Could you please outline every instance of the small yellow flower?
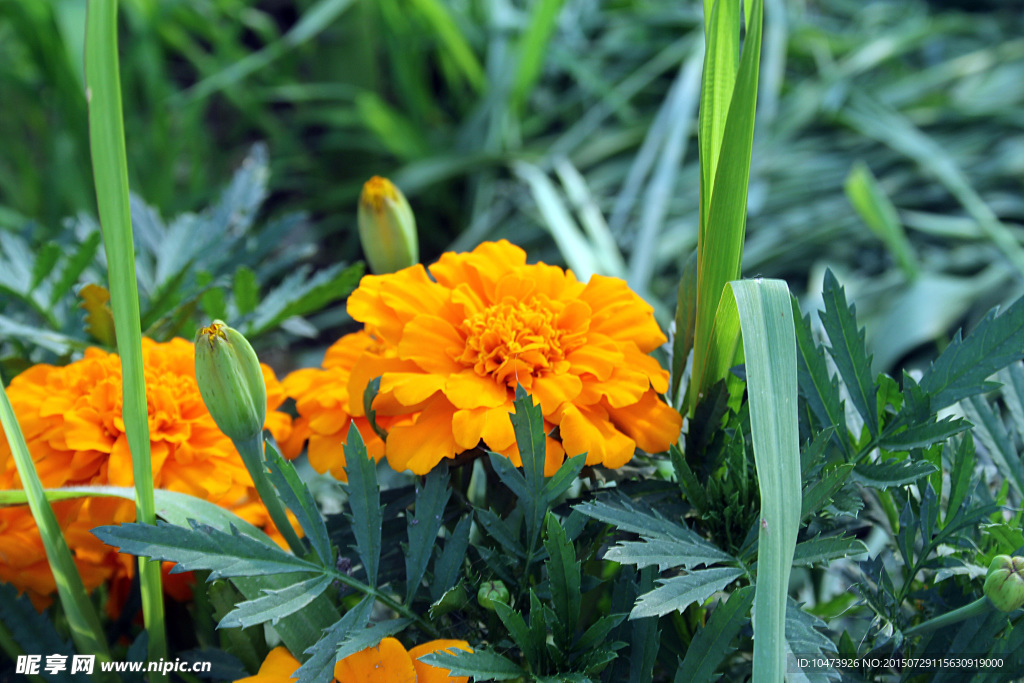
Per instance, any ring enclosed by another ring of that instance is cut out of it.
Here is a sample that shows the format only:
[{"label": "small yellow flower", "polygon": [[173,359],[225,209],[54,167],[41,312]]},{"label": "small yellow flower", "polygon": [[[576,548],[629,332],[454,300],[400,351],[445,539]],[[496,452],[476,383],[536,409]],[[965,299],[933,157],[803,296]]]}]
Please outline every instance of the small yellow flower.
[{"label": "small yellow flower", "polygon": [[415,218],[409,203],[399,189],[386,178],[375,176],[364,184],[358,207],[358,228],[363,249],[372,272],[379,274],[391,273],[417,263],[419,259]]}]

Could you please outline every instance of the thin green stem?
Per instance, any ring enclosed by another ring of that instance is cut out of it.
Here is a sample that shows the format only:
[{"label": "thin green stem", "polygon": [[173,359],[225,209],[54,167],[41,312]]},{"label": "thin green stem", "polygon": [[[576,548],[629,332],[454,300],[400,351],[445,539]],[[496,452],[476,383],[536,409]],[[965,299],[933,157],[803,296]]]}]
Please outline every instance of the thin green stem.
[{"label": "thin green stem", "polygon": [[235,446],[252,478],[257,492],[268,511],[272,520],[285,539],[293,553],[300,557],[305,554],[306,548],[289,521],[283,504],[266,475],[265,457],[262,436],[258,436],[249,442],[235,441]]},{"label": "thin green stem", "polygon": [[935,630],[974,617],[986,614],[996,608],[989,599],[984,596],[969,604],[942,615],[928,620],[903,632],[904,636],[917,635]]},{"label": "thin green stem", "polygon": [[366,595],[370,595],[396,612],[407,618],[411,619],[425,633],[434,638],[440,637],[439,632],[427,621],[407,606],[402,604],[393,598],[377,589],[334,569],[327,569],[327,573],[338,581]]},{"label": "thin green stem", "polygon": [[[100,222],[103,233],[112,306],[123,380],[123,418],[131,456],[136,497],[136,518],[139,523],[156,524],[147,404],[141,343],[141,328],[128,185],[128,177],[117,51],[117,0],[91,0],[88,6],[85,59],[86,97],[88,103],[90,144]],[[151,661],[167,657],[160,569],[160,563],[140,558],[139,567],[144,622],[148,636],[148,656]]]}]

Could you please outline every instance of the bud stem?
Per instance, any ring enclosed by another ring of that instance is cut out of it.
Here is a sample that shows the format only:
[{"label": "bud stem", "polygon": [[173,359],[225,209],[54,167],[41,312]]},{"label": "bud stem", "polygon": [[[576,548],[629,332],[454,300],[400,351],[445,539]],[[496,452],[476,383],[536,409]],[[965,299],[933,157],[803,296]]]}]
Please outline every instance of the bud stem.
[{"label": "bud stem", "polygon": [[995,607],[987,597],[981,597],[973,602],[940,616],[930,619],[904,631],[904,636],[910,636],[928,632],[977,616],[985,615]]},{"label": "bud stem", "polygon": [[300,557],[305,554],[305,547],[289,521],[284,507],[280,498],[266,475],[265,453],[262,436],[258,436],[252,439],[243,441],[233,441],[253,481],[258,494],[268,511],[269,515],[295,555]]}]

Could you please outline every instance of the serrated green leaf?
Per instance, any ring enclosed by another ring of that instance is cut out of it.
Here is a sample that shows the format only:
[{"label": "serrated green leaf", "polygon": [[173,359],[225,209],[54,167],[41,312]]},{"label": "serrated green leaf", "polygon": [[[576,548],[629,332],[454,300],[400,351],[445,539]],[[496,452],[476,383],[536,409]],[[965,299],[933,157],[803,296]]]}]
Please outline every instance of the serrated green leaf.
[{"label": "serrated green leaf", "polygon": [[974,432],[984,445],[1000,473],[1020,495],[1024,495],[1024,466],[1013,441],[1002,420],[992,409],[984,396],[972,396],[960,403],[965,413],[974,424]]},{"label": "serrated green leaf", "polygon": [[287,318],[294,316],[299,316],[319,310],[331,303],[345,297],[354,289],[362,275],[363,267],[361,262],[347,267],[342,264],[332,266],[311,276],[309,267],[302,267],[284,279],[279,286],[272,290],[264,296],[253,313],[253,318],[245,330],[246,337],[256,336],[274,327]]},{"label": "serrated green leaf", "polygon": [[351,630],[346,638],[341,644],[335,654],[335,659],[339,661],[368,648],[378,646],[383,639],[400,632],[413,622],[410,618],[397,618],[370,624],[365,628],[359,628]]},{"label": "serrated green leaf", "polygon": [[817,564],[830,562],[831,560],[864,554],[868,552],[867,546],[857,538],[837,537],[817,537],[797,544],[793,560],[794,566],[803,566],[812,567]]},{"label": "serrated green leaf", "polygon": [[47,276],[51,274],[55,265],[62,254],[62,248],[56,243],[51,241],[43,244],[36,250],[35,256],[32,266],[31,278],[28,290],[25,294],[31,294]]},{"label": "serrated green leaf", "polygon": [[624,613],[612,614],[605,615],[594,621],[580,637],[574,645],[573,650],[577,652],[586,652],[598,648],[600,644],[604,643],[613,630],[626,619],[628,615]]},{"label": "serrated green leaf", "polygon": [[542,411],[538,402],[535,406],[533,398],[517,383],[516,398],[514,403],[515,411],[511,418],[522,463],[527,495],[526,500],[519,500],[526,514],[528,544],[532,547],[538,539],[547,507],[543,494],[545,482],[544,471],[546,459],[546,441]]},{"label": "serrated green leaf", "polygon": [[513,531],[509,528],[507,523],[490,510],[477,508],[476,513],[477,517],[486,532],[506,549],[521,558],[525,558],[525,551]]},{"label": "serrated green leaf", "polygon": [[546,521],[546,537],[544,545],[548,552],[549,558],[546,565],[554,609],[558,619],[555,635],[556,641],[563,651],[568,651],[571,646],[580,614],[581,598],[581,585],[580,564],[577,560],[573,546],[567,539],[563,530],[554,514],[549,512]]},{"label": "serrated green leaf", "polygon": [[695,683],[709,682],[713,680],[715,670],[727,655],[733,651],[732,642],[749,619],[754,597],[754,587],[746,586],[733,592],[726,601],[716,607],[706,625],[697,632],[687,649],[686,654],[677,671],[675,680],[680,680]]},{"label": "serrated green leaf", "polygon": [[651,539],[640,542],[623,542],[608,549],[602,559],[625,564],[632,564],[640,568],[657,565],[660,571],[681,566],[687,569],[692,569],[700,565],[710,565],[723,559],[720,552],[708,553],[705,546],[671,539]]},{"label": "serrated green leaf", "polygon": [[382,516],[382,507],[380,503],[380,492],[376,474],[376,464],[368,455],[362,438],[356,425],[351,423],[344,448],[348,480],[346,488],[349,496],[353,533],[356,540],[356,549],[366,571],[369,584],[376,587],[381,550]]},{"label": "serrated green leaf", "polygon": [[944,525],[948,524],[950,520],[959,511],[964,500],[967,495],[974,472],[975,451],[972,433],[968,431],[964,435],[957,447],[953,459],[953,466],[950,476],[950,488],[946,513],[943,520]]},{"label": "serrated green leaf", "polygon": [[246,315],[255,310],[259,303],[259,283],[255,272],[244,265],[235,270],[233,281],[233,292],[235,305],[240,315]]},{"label": "serrated green leaf", "polygon": [[[652,680],[654,667],[660,648],[661,634],[658,628],[658,619],[650,618],[632,620],[631,625],[630,654],[628,665],[629,683],[646,683]],[[636,587],[638,596],[647,593],[653,589],[655,572],[652,567],[638,571],[638,580]],[[617,668],[612,674],[619,673]]]},{"label": "serrated green leaf", "polygon": [[285,552],[276,546],[263,543],[232,528],[229,534],[205,524],[192,522],[192,528],[180,527],[157,520],[156,526],[134,523],[97,527],[91,532],[102,541],[132,555],[177,563],[172,573],[196,570],[210,570],[210,580],[223,577],[257,576],[300,571],[319,573],[322,569],[315,564]]},{"label": "serrated green leaf", "polygon": [[53,284],[49,303],[51,307],[55,306],[59,300],[69,292],[87,267],[93,263],[102,238],[100,232],[93,232],[85,238],[71,257],[65,260],[60,275]]},{"label": "serrated green leaf", "polygon": [[508,680],[527,676],[526,672],[512,661],[492,650],[477,649],[473,653],[459,650],[457,655],[442,651],[437,651],[420,657],[419,661],[435,667],[448,669],[451,676],[472,676],[475,680],[486,681]]},{"label": "serrated green leaf", "polygon": [[434,577],[430,584],[431,597],[435,602],[441,599],[442,595],[454,585],[458,579],[459,573],[465,559],[472,522],[472,517],[468,515],[461,518],[451,535],[447,540],[440,556],[436,561],[434,567]]},{"label": "serrated green leaf", "polygon": [[[818,630],[828,628],[825,623],[805,611],[790,598],[786,607],[785,636],[788,653],[793,654],[807,655],[811,657],[828,658],[835,655],[837,650],[831,639]],[[838,671],[828,668],[817,668],[802,673],[810,683],[826,683],[840,678]]]},{"label": "serrated green leaf", "polygon": [[555,502],[575,481],[585,464],[587,454],[583,453],[574,457],[567,459],[553,476],[546,482],[543,492],[544,499],[550,504]]},{"label": "serrated green leaf", "polygon": [[351,609],[338,621],[325,631],[321,639],[304,652],[311,657],[292,675],[298,679],[298,683],[322,683],[331,679],[337,659],[336,655],[338,650],[351,633],[364,627],[368,622],[374,602],[373,596],[367,596]]},{"label": "serrated green leaf", "polygon": [[889,460],[881,463],[862,463],[855,466],[851,479],[863,485],[879,489],[902,486],[913,482],[934,472],[936,468],[932,464],[925,461],[901,460]]},{"label": "serrated green leaf", "polygon": [[276,489],[283,503],[295,516],[324,567],[333,567],[334,555],[323,516],[307,486],[299,477],[293,465],[284,459],[273,441],[268,439],[265,443],[266,449],[266,459],[269,470],[268,478]]},{"label": "serrated green leaf", "polygon": [[488,457],[493,469],[500,479],[519,500],[524,500],[528,499],[528,494],[526,485],[526,481],[523,475],[512,463],[508,458],[500,454],[488,451]]},{"label": "serrated green leaf", "polygon": [[847,304],[844,288],[837,281],[831,270],[826,270],[822,295],[826,309],[821,314],[821,319],[830,341],[830,353],[845,384],[854,405],[865,421],[871,435],[877,436],[879,432],[875,387],[872,380],[871,357],[867,355],[864,331],[857,326],[855,307]]},{"label": "serrated green leaf", "polygon": [[684,495],[698,514],[703,514],[707,509],[707,493],[686,461],[682,451],[676,443],[669,447],[669,454],[677,480]]},{"label": "serrated green leaf", "polygon": [[920,386],[931,398],[931,408],[937,411],[970,396],[996,388],[995,383],[984,381],[1002,368],[1024,357],[1020,341],[1024,331],[1024,298],[1018,300],[1000,315],[996,315],[997,309],[991,310],[966,339],[962,340],[958,331],[952,341],[922,376]]},{"label": "serrated green leaf", "polygon": [[855,466],[851,463],[842,463],[831,466],[826,466],[815,481],[803,491],[801,519],[805,519],[810,515],[815,514],[830,503],[836,492],[841,488],[852,473]]},{"label": "serrated green leaf", "polygon": [[504,603],[494,603],[494,609],[495,613],[507,630],[509,635],[516,644],[522,650],[524,659],[535,669],[542,662],[541,655],[545,647],[545,641],[542,639],[538,641],[534,639],[534,634],[528,627],[522,615]]},{"label": "serrated green leaf", "polygon": [[622,496],[613,502],[607,501],[591,501],[578,505],[573,509],[592,518],[616,526],[619,530],[639,534],[649,540],[661,540],[678,542],[687,547],[695,547],[694,553],[699,552],[716,561],[732,561],[732,557],[719,549],[695,533],[683,524],[678,524],[664,518],[656,511],[648,509]]},{"label": "serrated green leaf", "polygon": [[428,617],[433,621],[452,611],[465,608],[469,603],[469,597],[462,582],[461,582],[454,587],[446,591],[434,602],[433,602],[428,610]]},{"label": "serrated green leaf", "polygon": [[270,621],[272,625],[277,625],[279,620],[306,607],[331,585],[332,579],[328,576],[311,578],[283,589],[264,589],[261,597],[238,604],[235,609],[224,616],[218,624],[217,628],[245,628]]},{"label": "serrated green leaf", "polygon": [[715,593],[722,590],[736,579],[744,574],[743,570],[733,567],[718,567],[694,571],[682,576],[659,580],[660,586],[654,590],[641,596],[630,614],[630,619],[658,616],[681,610],[694,603],[701,603]]},{"label": "serrated green leaf", "polygon": [[824,350],[814,341],[811,329],[810,316],[802,316],[796,298],[792,297],[792,302],[797,344],[800,352],[798,356],[798,384],[812,411],[823,427],[836,427],[834,435],[847,458],[853,456],[846,428],[846,418],[837,378],[830,376],[825,359]]},{"label": "serrated green leaf", "polygon": [[[19,595],[17,590],[9,583],[0,583],[0,632],[10,628],[9,635],[14,645],[21,649],[21,652],[5,652],[12,659],[18,654],[24,653],[33,654],[61,654],[69,657],[75,653],[73,646],[59,635],[50,619],[45,613],[38,612],[26,594]],[[73,681],[77,683],[86,683],[88,679],[84,674],[72,675],[66,671],[60,671],[57,676],[36,677],[40,681]]]},{"label": "serrated green leaf", "polygon": [[926,448],[934,444],[943,442],[949,438],[970,428],[971,424],[960,418],[948,417],[938,421],[929,421],[915,424],[904,430],[888,436],[883,436],[879,441],[879,446],[884,449],[892,451],[906,451],[919,448]]},{"label": "serrated green leaf", "polygon": [[414,517],[408,518],[408,547],[405,559],[407,588],[406,595],[406,603],[412,603],[424,575],[441,527],[443,523],[443,514],[451,494],[451,489],[448,485],[447,466],[439,466],[426,475],[422,488],[417,487]]}]

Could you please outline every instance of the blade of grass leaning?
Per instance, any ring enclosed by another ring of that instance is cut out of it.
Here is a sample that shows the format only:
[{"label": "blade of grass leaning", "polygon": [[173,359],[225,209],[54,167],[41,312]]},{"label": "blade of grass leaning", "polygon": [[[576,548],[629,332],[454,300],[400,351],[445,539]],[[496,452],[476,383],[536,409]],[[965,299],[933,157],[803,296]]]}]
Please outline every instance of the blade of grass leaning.
[{"label": "blade of grass leaning", "polygon": [[754,617],[754,683],[782,681],[786,670],[785,639],[785,621],[787,592],[801,515],[801,497],[795,328],[789,290],[784,281],[759,279],[732,282],[727,285],[715,323],[712,365],[726,371],[731,354],[716,355],[715,350],[733,348],[741,337],[745,362],[753,447],[760,490],[761,507]]},{"label": "blade of grass leaning", "polygon": [[59,526],[52,508],[47,500],[23,435],[0,378],[0,424],[7,439],[30,509],[38,527],[47,557],[74,642],[79,652],[93,654],[109,660],[109,650],[99,618],[89,598]]},{"label": "blade of grass leaning", "polygon": [[716,170],[725,132],[726,124],[737,76],[740,47],[740,4],[738,0],[705,0],[705,49],[698,123],[701,177],[700,228],[702,234],[706,229]]},{"label": "blade of grass leaning", "polygon": [[[691,416],[704,391],[709,386],[704,368],[710,352],[711,336],[717,309],[725,284],[740,277],[745,231],[748,187],[757,91],[763,5],[762,0],[755,0],[750,9],[751,19],[725,124],[720,154],[723,161],[714,171],[714,187],[709,199],[708,211],[700,217],[702,225],[698,234],[697,313],[696,318],[693,369],[687,408]],[[707,164],[711,162],[702,143],[701,152],[702,182]],[[713,33],[708,36],[708,53],[714,53],[719,36]],[[721,31],[732,34],[719,21],[713,25]],[[702,113],[708,105],[702,93]],[[701,133],[706,136],[705,125],[701,125]],[[711,57],[705,55],[706,65]],[[722,40],[732,39],[725,35]]]},{"label": "blade of grass leaning", "polygon": [[[92,0],[88,9],[85,58],[90,142],[97,199],[107,258],[109,285],[123,379],[123,418],[131,454],[136,498],[136,521],[153,525],[156,520],[147,405],[141,344],[141,329],[129,198],[127,165],[121,99],[117,44],[117,0]],[[151,661],[167,658],[167,647],[163,615],[163,599],[159,563],[139,558],[140,583],[145,627],[148,634],[148,655]]]},{"label": "blade of grass leaning", "polygon": [[844,187],[848,199],[863,221],[888,248],[910,281],[915,280],[920,272],[917,256],[913,247],[907,237],[894,205],[884,191],[867,165],[862,160],[854,166],[847,178]]},{"label": "blade of grass leaning", "polygon": [[446,3],[435,0],[412,0],[416,10],[431,25],[441,44],[451,57],[469,84],[476,92],[482,92],[486,85],[486,75],[479,61],[461,32]]},{"label": "blade of grass leaning", "polygon": [[554,31],[557,19],[565,0],[538,0],[533,6],[528,26],[519,41],[518,61],[515,78],[512,88],[512,111],[521,112],[529,96],[541,75],[548,44]]}]

